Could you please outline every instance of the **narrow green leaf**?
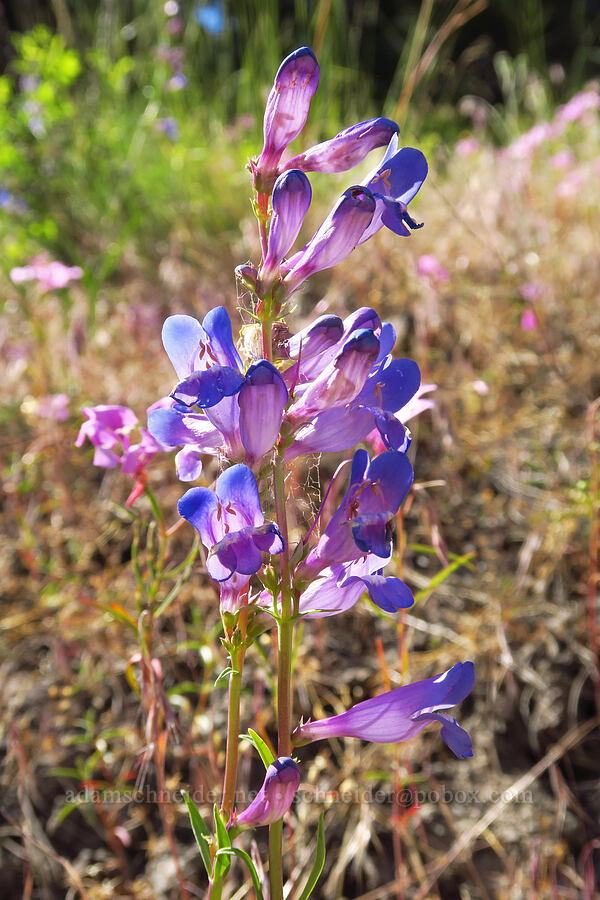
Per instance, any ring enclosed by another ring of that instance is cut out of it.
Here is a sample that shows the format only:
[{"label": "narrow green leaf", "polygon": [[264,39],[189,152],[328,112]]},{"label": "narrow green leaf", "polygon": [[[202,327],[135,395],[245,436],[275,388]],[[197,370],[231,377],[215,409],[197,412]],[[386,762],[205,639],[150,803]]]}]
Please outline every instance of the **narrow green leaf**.
[{"label": "narrow green leaf", "polygon": [[231,841],[227,830],[216,804],[214,805],[214,815],[216,827],[218,849],[229,848],[231,847]]},{"label": "narrow green leaf", "polygon": [[157,618],[163,615],[177,597],[185,583],[185,579],[180,579],[171,589],[156,609],[154,613],[154,617]]},{"label": "narrow green leaf", "polygon": [[210,837],[210,833],[199,812],[186,791],[182,792],[187,808],[191,823],[192,828],[203,862],[209,878],[211,877],[212,865],[211,857],[207,839]]},{"label": "narrow green leaf", "polygon": [[304,889],[298,900],[308,900],[317,883],[322,871],[325,860],[324,817],[323,811],[319,819],[316,851],[314,863],[310,874]]},{"label": "narrow green leaf", "polygon": [[220,673],[214,683],[214,688],[220,687],[227,682],[232,674],[238,674],[236,670],[231,667],[227,667]]},{"label": "narrow green leaf", "polygon": [[[214,817],[216,828],[217,844],[218,850],[231,849],[231,841],[225,825],[222,819],[216,804],[214,806]],[[215,874],[224,877],[229,870],[230,866],[229,856],[225,854],[221,858],[215,865]]]},{"label": "narrow green leaf", "polygon": [[276,759],[270,748],[257,732],[250,728],[248,730],[248,734],[241,734],[239,737],[252,743],[259,754],[266,768]]},{"label": "narrow green leaf", "polygon": [[116,509],[122,514],[132,520],[139,520],[141,517],[139,513],[135,510],[127,507],[117,502],[112,502],[111,506]]},{"label": "narrow green leaf", "polygon": [[86,598],[82,598],[82,602],[92,606],[108,614],[114,619],[127,626],[135,633],[138,634],[138,624],[134,618],[121,606],[115,602],[104,602]]},{"label": "narrow green leaf", "polygon": [[194,693],[203,693],[204,686],[193,682],[185,681],[173,686],[166,691],[167,697],[170,698],[179,694]]},{"label": "narrow green leaf", "polygon": [[199,551],[199,544],[195,543],[186,558],[180,563],[169,569],[164,572],[164,577],[169,578],[174,577],[185,571],[186,569],[191,567]]},{"label": "narrow green leaf", "polygon": [[409,544],[407,548],[408,549],[413,552],[418,553],[429,555],[437,555],[437,551],[432,547],[428,545],[418,544]]},{"label": "narrow green leaf", "polygon": [[157,500],[154,494],[147,484],[145,490],[146,495],[150,503],[155,518],[158,523],[162,524],[163,520],[162,512]]},{"label": "narrow green leaf", "polygon": [[253,862],[249,854],[240,848],[234,847],[224,848],[217,851],[217,857],[226,855],[229,856],[234,855],[236,856],[245,862],[249,870],[252,880],[256,897],[256,900],[264,900],[259,878]]},{"label": "narrow green leaf", "polygon": [[75,768],[61,767],[54,767],[50,770],[49,774],[55,777],[66,777],[81,780],[81,771]]},{"label": "narrow green leaf", "polygon": [[447,579],[450,575],[463,566],[469,567],[469,563],[475,554],[474,552],[470,552],[455,559],[446,567],[432,578],[426,587],[414,595],[415,604],[427,596],[437,587]]},{"label": "narrow green leaf", "polygon": [[73,802],[66,803],[52,819],[52,827],[55,828],[59,826],[69,815],[72,811],[81,809],[81,803],[77,801],[71,801]]}]

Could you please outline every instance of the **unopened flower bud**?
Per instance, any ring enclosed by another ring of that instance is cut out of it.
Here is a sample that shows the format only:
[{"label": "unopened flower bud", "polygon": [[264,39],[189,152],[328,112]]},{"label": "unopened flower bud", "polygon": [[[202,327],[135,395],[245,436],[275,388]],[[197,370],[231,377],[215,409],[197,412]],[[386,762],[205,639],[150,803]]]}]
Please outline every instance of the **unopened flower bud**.
[{"label": "unopened flower bud", "polygon": [[319,80],[319,67],[313,51],[307,47],[302,47],[290,54],[282,63],[276,75],[275,80],[267,101],[264,119],[264,146],[255,168],[255,184],[258,191],[269,193],[277,172],[277,168],[282,152],[298,135],[304,126],[307,118],[311,100],[317,88]]},{"label": "unopened flower bud", "polygon": [[237,266],[235,269],[236,278],[248,289],[254,292],[256,291],[256,286],[258,273],[256,267],[250,263]]},{"label": "unopened flower bud", "polygon": [[240,418],[239,423],[242,442],[247,452],[247,460],[250,465],[254,465],[274,446],[281,424],[283,412],[288,402],[288,392],[284,382],[277,369],[268,361],[262,360],[249,368],[239,394]]},{"label": "unopened flower bud", "polygon": [[311,201],[312,193],[310,184],[306,176],[299,170],[293,169],[280,175],[275,184],[272,197],[273,214],[270,225],[267,256],[261,269],[260,276],[262,280],[268,279],[273,275],[295,241]]}]

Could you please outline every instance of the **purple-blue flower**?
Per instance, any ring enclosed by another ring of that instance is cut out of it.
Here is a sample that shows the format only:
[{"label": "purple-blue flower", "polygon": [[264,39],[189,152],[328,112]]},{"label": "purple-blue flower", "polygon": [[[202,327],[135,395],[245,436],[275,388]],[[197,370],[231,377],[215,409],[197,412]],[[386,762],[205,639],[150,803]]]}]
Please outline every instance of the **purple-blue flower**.
[{"label": "purple-blue flower", "polygon": [[427,161],[420,150],[406,147],[398,150],[398,138],[395,134],[390,142],[382,160],[377,167],[364,181],[364,185],[374,196],[376,203],[376,209],[371,221],[357,243],[362,244],[371,237],[383,226],[402,236],[409,236],[409,229],[421,228],[408,214],[408,204],[415,197],[426,178],[428,171]]},{"label": "purple-blue flower", "polygon": [[288,402],[288,392],[282,377],[274,366],[264,359],[249,367],[239,393],[240,417],[239,421],[241,442],[244,446],[248,463],[252,465],[259,461],[269,449],[273,447],[278,436],[284,410]]},{"label": "purple-blue flower", "polygon": [[473,756],[471,738],[445,710],[459,703],[471,692],[474,682],[474,668],[472,662],[464,662],[435,677],[397,688],[374,698],[359,703],[344,713],[317,721],[300,724],[292,734],[295,745],[332,737],[354,737],[373,742],[392,743],[403,741],[414,736],[430,723],[436,721],[442,724],[441,734],[443,739],[458,758]]},{"label": "purple-blue flower", "polygon": [[[414,361],[407,359],[394,360],[388,356],[374,365],[359,394],[346,406],[325,410],[297,431],[293,441],[286,451],[286,459],[290,460],[307,453],[337,452],[353,447],[381,423],[381,413],[393,413],[404,406],[416,394],[421,381],[419,368]],[[397,450],[406,450],[406,435],[387,422],[386,439],[389,448]]]},{"label": "purple-blue flower", "polygon": [[332,361],[312,380],[297,388],[294,401],[286,415],[286,420],[295,425],[311,421],[319,413],[325,410],[345,406],[359,394],[380,352],[380,343],[373,330],[368,328],[360,328],[352,332]]},{"label": "purple-blue flower", "polygon": [[316,145],[288,160],[282,166],[283,170],[297,168],[304,172],[338,173],[352,168],[362,162],[370,151],[378,147],[386,146],[399,129],[397,124],[391,120],[381,117],[358,123],[345,129],[333,138]]},{"label": "purple-blue flower", "polygon": [[226,24],[226,18],[225,9],[223,3],[213,0],[213,2],[196,5],[193,10],[193,17],[210,35],[218,35],[222,33]]},{"label": "purple-blue flower", "polygon": [[179,140],[180,135],[178,122],[176,118],[171,116],[167,116],[156,120],[155,126],[157,131],[167,136],[170,140],[174,142]]},{"label": "purple-blue flower", "polygon": [[241,575],[235,572],[226,580],[220,582],[220,609],[221,613],[235,614],[243,606],[248,593],[248,584],[250,579],[250,575]]},{"label": "purple-blue flower", "polygon": [[334,266],[345,259],[355,248],[371,222],[376,209],[376,201],[370,190],[361,186],[354,186],[347,189],[319,228],[305,247],[293,255],[284,265],[285,275],[283,281],[287,297],[294,292],[303,281],[314,273]]},{"label": "purple-blue flower", "polygon": [[282,163],[281,158],[284,150],[300,133],[307,120],[310,104],[319,83],[319,66],[312,50],[306,47],[301,47],[289,55],[280,66],[266,104],[264,120],[264,145],[260,157],[253,163],[254,181],[257,192],[269,194],[278,174],[289,169],[330,173],[345,171],[359,164],[371,150],[386,145],[398,131],[398,125],[391,120],[381,117],[360,122],[344,130],[331,139],[318,144]]},{"label": "purple-blue flower", "polygon": [[164,444],[186,447],[185,465],[178,466],[178,473],[182,480],[193,480],[197,468],[194,461],[203,453],[214,455],[221,453],[229,459],[245,460],[252,466],[272,448],[280,428],[283,412],[288,400],[287,388],[277,369],[269,361],[261,360],[251,366],[246,373],[234,344],[229,316],[223,307],[216,307],[205,316],[202,324],[192,317],[184,315],[171,316],[164,323],[162,336],[165,349],[174,367],[179,380],[171,395],[176,402],[172,408],[155,410],[149,415],[148,424],[150,433]]},{"label": "purple-blue flower", "polygon": [[410,234],[409,230],[421,227],[408,214],[408,205],[423,184],[428,170],[427,162],[421,151],[413,148],[403,148],[396,152],[398,135],[394,135],[380,164],[365,180],[364,184],[348,188],[307,245],[292,256],[281,266],[287,296],[294,292],[305,279],[316,272],[332,267],[343,260],[360,244],[364,243],[384,225],[397,234],[405,236]]},{"label": "purple-blue flower", "polygon": [[371,461],[366,451],[361,449],[353,455],[349,487],[339,507],[328,524],[315,547],[300,568],[303,577],[313,575],[327,567],[356,560],[362,556],[370,553],[382,560],[389,560],[392,548],[392,522],[413,482],[413,469],[405,454],[395,451],[387,451]]},{"label": "purple-blue flower", "polygon": [[[390,562],[392,553],[391,530],[392,521],[412,484],[413,476],[412,466],[404,454],[394,451],[385,453],[371,461],[365,450],[358,450],[353,457],[349,487],[338,509],[329,522],[317,544],[297,570],[294,585],[299,594],[296,608],[299,615],[310,619],[333,616],[348,611],[366,591],[373,603],[390,614],[411,607],[414,601],[411,589],[397,577],[383,575],[383,569]],[[267,607],[273,604],[268,590],[259,593],[258,604]]]},{"label": "purple-blue flower", "polygon": [[282,374],[288,389],[293,392],[292,402],[285,414],[286,420],[296,429],[291,443],[285,451],[286,459],[290,460],[304,453],[341,451],[353,446],[377,428],[386,449],[406,451],[410,442],[408,433],[394,414],[413,398],[420,386],[420,374],[417,364],[410,360],[393,360],[390,354],[395,342],[395,332],[390,323],[382,322],[374,309],[361,307],[343,321],[336,316],[326,314],[289,339],[285,347],[292,364]]},{"label": "purple-blue flower", "polygon": [[193,481],[200,477],[202,470],[202,454],[217,455],[224,442],[224,436],[204,415],[185,412],[174,407],[155,404],[148,412],[148,427],[151,434],[160,442],[171,447],[181,447],[175,458],[177,477],[183,481]]},{"label": "purple-blue flower", "polygon": [[287,341],[286,348],[287,355],[295,362],[282,374],[288,387],[308,381],[322,370],[327,363],[326,354],[338,345],[344,333],[344,325],[339,316],[326,314],[321,316],[293,336]]},{"label": "purple-blue flower", "polygon": [[191,523],[199,533],[203,544],[208,551],[207,566],[208,574],[217,581],[226,581],[235,573],[242,575],[250,575],[258,571],[263,563],[263,553],[280,554],[284,548],[284,542],[276,525],[271,522],[265,523],[256,480],[251,470],[243,464],[237,464],[224,471],[217,480],[213,491],[203,487],[189,489],[178,502],[179,514]]},{"label": "purple-blue flower", "polygon": [[279,757],[267,769],[263,784],[252,803],[241,813],[235,815],[231,823],[233,827],[245,828],[269,825],[281,819],[290,808],[300,783],[300,771],[294,760],[288,757]]},{"label": "purple-blue flower", "polygon": [[[298,603],[298,613],[305,618],[312,619],[328,617],[346,612],[355,604],[366,591],[373,603],[388,613],[394,613],[413,606],[414,598],[408,586],[397,577],[383,575],[383,568],[390,560],[384,560],[371,554],[348,563],[332,565],[321,570],[300,595]],[[260,598],[261,605],[270,605],[270,597],[266,594]]]},{"label": "purple-blue flower", "polygon": [[292,366],[284,372],[284,379],[288,385],[302,385],[307,382],[313,381],[330,365],[352,335],[361,329],[370,329],[380,342],[378,359],[387,354],[393,345],[395,338],[389,344],[387,331],[389,323],[382,324],[376,311],[367,307],[361,307],[342,321],[337,315],[324,315],[290,338],[285,347],[290,359],[294,361]]}]

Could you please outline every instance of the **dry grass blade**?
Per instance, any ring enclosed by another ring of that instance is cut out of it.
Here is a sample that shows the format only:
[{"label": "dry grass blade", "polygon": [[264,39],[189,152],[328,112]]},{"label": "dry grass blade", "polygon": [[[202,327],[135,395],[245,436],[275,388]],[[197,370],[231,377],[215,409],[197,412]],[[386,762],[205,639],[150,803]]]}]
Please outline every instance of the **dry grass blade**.
[{"label": "dry grass blade", "polygon": [[[399,99],[394,111],[393,118],[399,122],[403,122],[414,90],[430,67],[445,41],[456,31],[486,8],[488,0],[459,0],[456,6],[436,33],[421,57],[417,65],[412,68],[404,85]],[[422,17],[425,21],[428,17],[428,12]]]}]

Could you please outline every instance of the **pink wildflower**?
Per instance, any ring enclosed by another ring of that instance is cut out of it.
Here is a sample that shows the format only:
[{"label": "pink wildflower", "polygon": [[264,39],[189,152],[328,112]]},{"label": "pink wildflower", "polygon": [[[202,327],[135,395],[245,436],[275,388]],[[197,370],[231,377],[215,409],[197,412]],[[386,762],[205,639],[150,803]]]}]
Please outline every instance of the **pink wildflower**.
[{"label": "pink wildflower", "polygon": [[69,396],[63,393],[45,396],[38,399],[36,412],[40,417],[57,421],[65,421],[69,416],[69,412],[68,408],[69,402]]},{"label": "pink wildflower", "polygon": [[35,256],[28,266],[13,268],[9,274],[13,283],[18,284],[29,281],[37,281],[45,292],[66,287],[70,281],[82,279],[83,271],[79,266],[69,266],[57,261],[47,261],[43,257]]},{"label": "pink wildflower", "polygon": [[575,161],[575,157],[572,151],[568,150],[562,150],[552,156],[549,161],[553,168],[564,170],[571,168]]},{"label": "pink wildflower", "polygon": [[417,269],[418,275],[422,278],[427,278],[436,286],[448,281],[450,276],[447,270],[442,266],[434,255],[430,254],[426,254],[419,257],[417,261]]},{"label": "pink wildflower", "polygon": [[570,172],[560,181],[556,188],[556,196],[562,199],[568,199],[577,195],[585,182],[585,169],[581,167]]},{"label": "pink wildflower", "polygon": [[475,137],[470,136],[460,139],[455,146],[455,151],[459,157],[467,157],[478,151],[480,147],[480,143]]},{"label": "pink wildflower", "polygon": [[538,325],[538,321],[534,311],[531,309],[526,309],[523,313],[521,319],[521,328],[525,331],[532,331],[537,329]]},{"label": "pink wildflower", "polygon": [[506,154],[511,159],[525,160],[530,158],[533,153],[541,144],[555,135],[555,129],[548,123],[539,123],[511,143],[507,149]]},{"label": "pink wildflower", "polygon": [[479,379],[472,382],[471,385],[472,389],[480,396],[484,396],[488,395],[490,390],[488,385],[484,380]]},{"label": "pink wildflower", "polygon": [[555,116],[554,121],[559,127],[561,131],[569,124],[583,118],[587,113],[591,113],[600,108],[600,93],[596,90],[590,90],[586,91],[582,91],[574,95],[568,103],[560,107]]},{"label": "pink wildflower", "polygon": [[545,292],[545,287],[541,282],[535,281],[524,283],[520,290],[521,297],[528,302],[534,303],[542,298]]}]

